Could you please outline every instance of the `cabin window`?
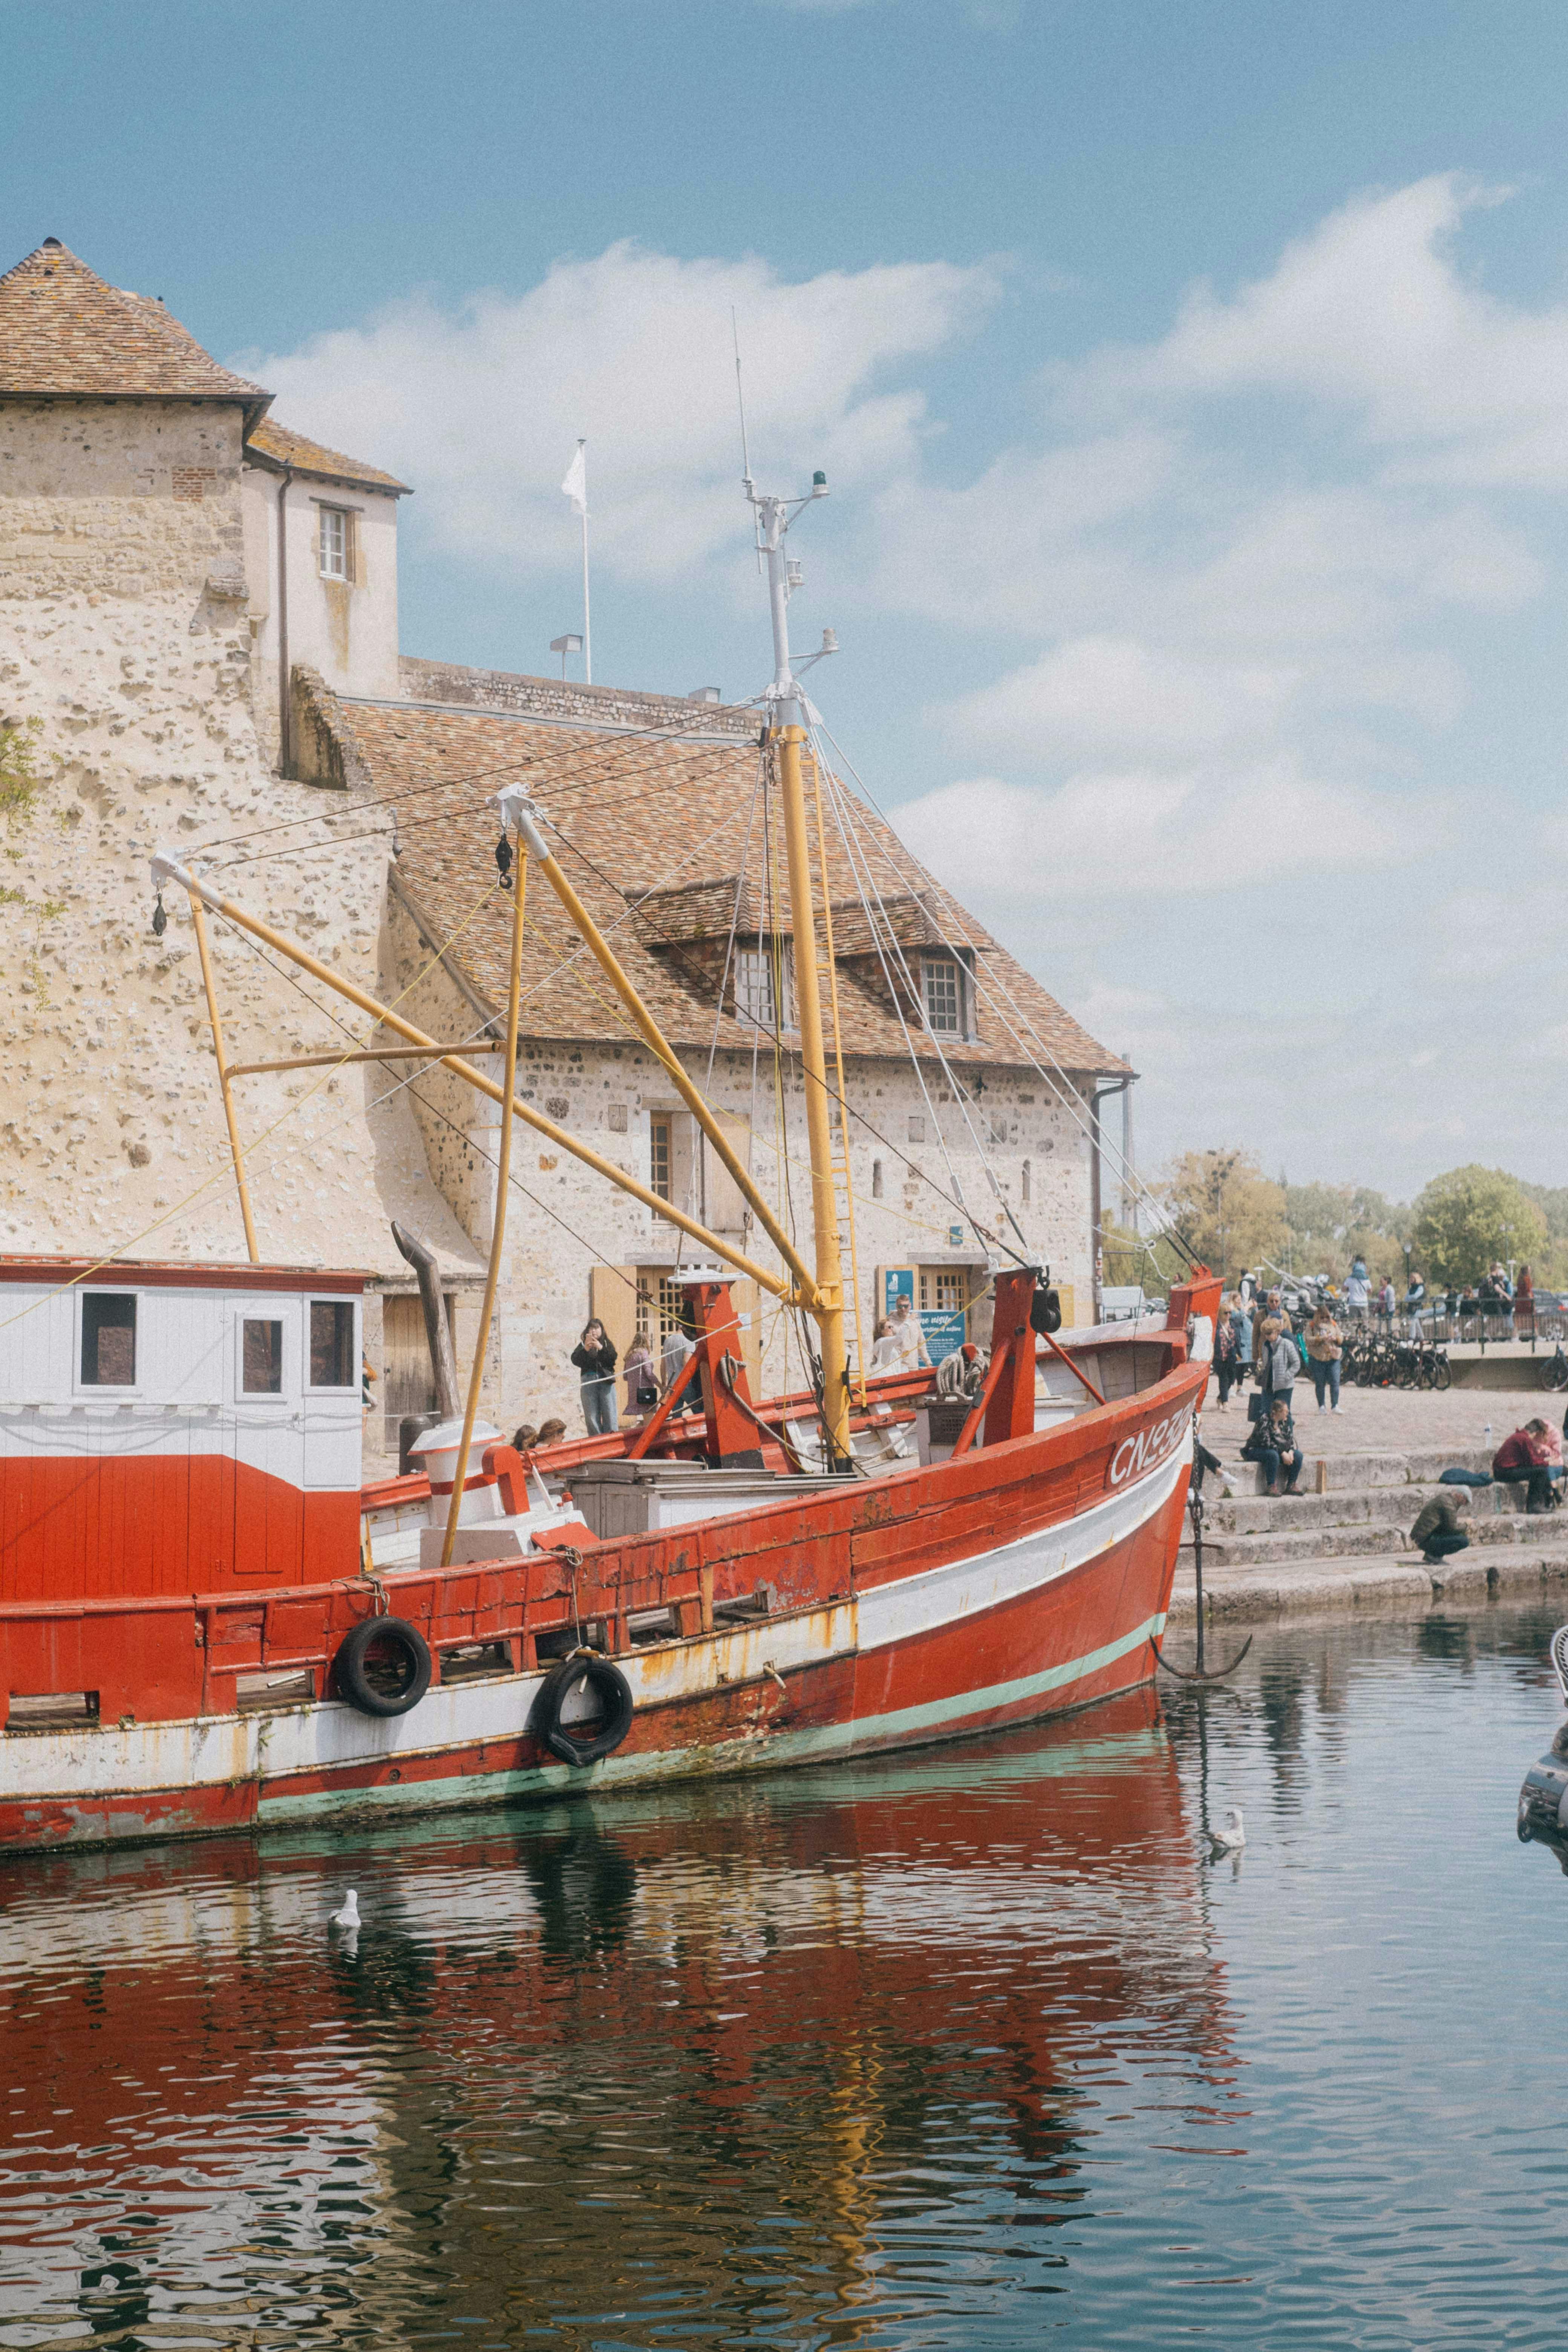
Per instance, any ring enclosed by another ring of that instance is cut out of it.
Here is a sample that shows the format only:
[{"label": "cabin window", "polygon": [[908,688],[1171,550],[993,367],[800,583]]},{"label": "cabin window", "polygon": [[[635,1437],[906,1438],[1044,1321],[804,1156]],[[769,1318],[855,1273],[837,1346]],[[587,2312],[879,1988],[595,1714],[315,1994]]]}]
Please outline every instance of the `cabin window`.
[{"label": "cabin window", "polygon": [[310,1385],[315,1389],[353,1389],[359,1381],[354,1350],[354,1308],[351,1300],[311,1300],[310,1307]]},{"label": "cabin window", "polygon": [[319,553],[321,577],[347,582],[352,576],[353,517],[350,511],[322,505],[319,509],[320,520]]},{"label": "cabin window", "polygon": [[241,1390],[246,1395],[275,1395],[282,1393],[282,1324],[279,1320],[247,1318],[243,1320],[241,1356]]},{"label": "cabin window", "polygon": [[80,1380],[83,1386],[134,1387],[136,1381],[136,1337],[138,1299],[134,1292],[85,1293],[82,1303]]}]

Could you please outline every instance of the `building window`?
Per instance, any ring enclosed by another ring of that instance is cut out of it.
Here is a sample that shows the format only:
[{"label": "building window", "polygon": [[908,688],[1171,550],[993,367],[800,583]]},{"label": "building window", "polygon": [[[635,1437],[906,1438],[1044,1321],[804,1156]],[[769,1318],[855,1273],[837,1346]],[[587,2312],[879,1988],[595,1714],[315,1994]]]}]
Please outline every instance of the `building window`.
[{"label": "building window", "polygon": [[966,1302],[966,1281],[963,1269],[929,1271],[922,1269],[920,1277],[921,1307],[922,1311],[931,1311],[946,1316],[963,1314]]},{"label": "building window", "polygon": [[1022,1164],[1021,1194],[1022,1203],[1026,1206],[1030,1204],[1032,1194],[1032,1162],[1026,1158]]},{"label": "building window", "polygon": [[315,1300],[310,1306],[310,1385],[316,1389],[353,1389],[357,1384],[358,1371],[354,1356],[354,1308],[352,1301]]},{"label": "building window", "polygon": [[83,1386],[134,1387],[136,1381],[137,1297],[132,1292],[85,1293],[82,1304],[80,1380]]},{"label": "building window", "polygon": [[320,530],[319,551],[321,577],[348,582],[352,577],[353,516],[349,510],[322,506],[320,509]]},{"label": "building window", "polygon": [[684,1286],[652,1269],[639,1272],[637,1294],[637,1337],[658,1355],[669,1330],[682,1324],[688,1309]]},{"label": "building window", "polygon": [[880,1159],[874,1159],[872,1165],[872,1197],[874,1201],[880,1201],[884,1196],[884,1175],[883,1163]]},{"label": "building window", "polygon": [[241,1391],[245,1395],[282,1393],[282,1324],[279,1320],[244,1318],[242,1331],[241,1367]]},{"label": "building window", "polygon": [[649,1119],[649,1188],[665,1202],[671,1200],[671,1118],[667,1115],[655,1114]]},{"label": "building window", "polygon": [[927,1023],[933,1034],[956,1035],[963,1034],[963,973],[958,961],[952,956],[926,955],[921,959],[924,1007]]}]

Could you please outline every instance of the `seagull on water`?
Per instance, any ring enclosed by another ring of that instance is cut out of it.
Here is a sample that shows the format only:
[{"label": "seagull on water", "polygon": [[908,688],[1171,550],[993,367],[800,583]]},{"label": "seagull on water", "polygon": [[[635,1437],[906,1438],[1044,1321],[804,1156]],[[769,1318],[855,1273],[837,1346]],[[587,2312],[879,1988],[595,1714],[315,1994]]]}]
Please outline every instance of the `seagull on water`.
[{"label": "seagull on water", "polygon": [[1225,1827],[1208,1832],[1212,1858],[1217,1859],[1226,1854],[1237,1854],[1244,1849],[1247,1843],[1242,1813],[1238,1808],[1233,1807],[1226,1811]]},{"label": "seagull on water", "polygon": [[358,1907],[356,1890],[350,1888],[346,1893],[342,1907],[331,1916],[331,1926],[350,1932],[357,1931],[363,1924]]}]

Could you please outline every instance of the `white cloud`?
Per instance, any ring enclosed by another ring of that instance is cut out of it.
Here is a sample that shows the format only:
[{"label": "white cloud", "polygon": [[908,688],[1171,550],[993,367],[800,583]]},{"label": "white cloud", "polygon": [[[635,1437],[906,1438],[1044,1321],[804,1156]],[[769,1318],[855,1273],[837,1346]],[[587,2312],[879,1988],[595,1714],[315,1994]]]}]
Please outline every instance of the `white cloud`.
[{"label": "white cloud", "polygon": [[1341,406],[1371,442],[1396,454],[1405,478],[1479,485],[1568,486],[1568,307],[1554,303],[1532,310],[1501,301],[1456,268],[1450,250],[1468,213],[1505,195],[1448,172],[1400,189],[1361,195],[1288,248],[1270,275],[1226,301],[1203,286],[1191,293],[1171,334],[1146,349],[1110,351],[1055,378],[1067,399],[1099,413],[1107,399],[1160,399],[1268,391]]},{"label": "white cloud", "polygon": [[950,738],[979,750],[1027,761],[1058,753],[1185,760],[1205,753],[1267,743],[1274,735],[1300,675],[1295,668],[1232,666],[1185,658],[1122,637],[1088,636],[1068,640],[1037,661],[946,708],[941,719]]},{"label": "white cloud", "polygon": [[[1174,774],[1145,770],[1077,774],[1054,791],[1039,791],[995,778],[978,778],[942,786],[892,813],[903,841],[962,898],[1001,906],[1073,898],[1116,899],[1125,894],[1178,896],[1253,887],[1290,876],[1308,885],[1322,875],[1394,867],[1409,851],[1401,811],[1371,792],[1304,776],[1282,760],[1235,772]],[[1429,803],[1421,814],[1428,839],[1435,817]]]},{"label": "white cloud", "polygon": [[522,296],[479,292],[451,312],[421,296],[393,305],[363,326],[316,337],[293,354],[247,354],[246,369],[276,392],[279,417],[330,444],[397,471],[417,489],[421,522],[437,543],[511,576],[552,570],[569,549],[571,515],[557,488],[578,435],[586,435],[597,562],[626,577],[665,583],[686,575],[742,529],[731,310],[739,319],[752,449],[769,483],[805,481],[814,467],[863,491],[915,468],[928,422],[924,395],[887,377],[973,331],[999,295],[1000,278],[992,266],[890,265],[788,282],[758,259],[685,261],[620,242],[593,260],[559,264]]}]

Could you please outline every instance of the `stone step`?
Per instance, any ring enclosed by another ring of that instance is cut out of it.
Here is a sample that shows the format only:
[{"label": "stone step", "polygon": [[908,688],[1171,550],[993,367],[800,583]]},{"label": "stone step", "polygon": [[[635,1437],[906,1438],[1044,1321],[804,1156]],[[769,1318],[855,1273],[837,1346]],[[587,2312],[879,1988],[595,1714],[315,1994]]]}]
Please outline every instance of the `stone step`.
[{"label": "stone step", "polygon": [[[1408,1534],[1408,1521],[1360,1524],[1345,1527],[1304,1526],[1260,1533],[1213,1537],[1205,1529],[1205,1570],[1243,1569],[1300,1560],[1415,1554]],[[1500,1511],[1489,1516],[1477,1516],[1467,1528],[1472,1549],[1525,1543],[1544,1549],[1568,1551],[1568,1525],[1562,1512],[1549,1516]],[[1190,1548],[1184,1548],[1183,1559],[1190,1558]]]},{"label": "stone step", "polygon": [[[1205,1483],[1205,1541],[1212,1538],[1268,1533],[1307,1527],[1338,1528],[1373,1524],[1409,1526],[1428,1498],[1456,1492],[1433,1481],[1320,1493],[1309,1490],[1277,1497],[1245,1493],[1228,1500],[1220,1496],[1211,1480]],[[1468,1518],[1489,1517],[1517,1508],[1518,1496],[1513,1489],[1496,1484],[1487,1487],[1458,1490],[1468,1496]],[[1184,1543],[1191,1547],[1191,1517],[1186,1522]]]},{"label": "stone step", "polygon": [[[1352,1491],[1373,1486],[1394,1486],[1436,1483],[1446,1467],[1461,1467],[1479,1472],[1489,1472],[1492,1454],[1486,1446],[1419,1449],[1409,1451],[1379,1450],[1320,1456],[1313,1454],[1310,1418],[1297,1417],[1297,1436],[1305,1458],[1300,1485],[1315,1491],[1320,1461],[1324,1465],[1328,1492]],[[1259,1466],[1240,1457],[1249,1432],[1241,1423],[1216,1432],[1206,1418],[1204,1426],[1204,1441],[1223,1461],[1242,1494],[1261,1488],[1262,1475]]]},{"label": "stone step", "polygon": [[[1289,1614],[1344,1614],[1352,1611],[1424,1612],[1436,1605],[1483,1601],[1497,1593],[1519,1597],[1559,1591],[1568,1583],[1568,1545],[1548,1549],[1523,1544],[1473,1546],[1449,1560],[1429,1566],[1415,1554],[1349,1554],[1334,1559],[1306,1559],[1238,1571],[1205,1572],[1205,1619],[1212,1624],[1265,1620]],[[1169,1612],[1173,1626],[1191,1628],[1195,1619],[1195,1586],[1190,1561],[1179,1569]],[[1191,1663],[1184,1653],[1175,1663]]]}]

